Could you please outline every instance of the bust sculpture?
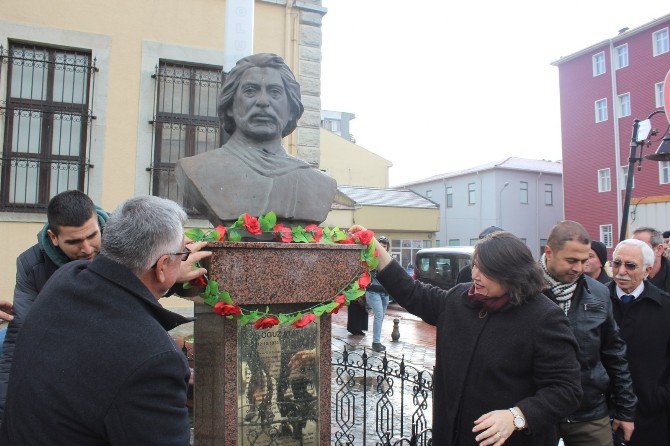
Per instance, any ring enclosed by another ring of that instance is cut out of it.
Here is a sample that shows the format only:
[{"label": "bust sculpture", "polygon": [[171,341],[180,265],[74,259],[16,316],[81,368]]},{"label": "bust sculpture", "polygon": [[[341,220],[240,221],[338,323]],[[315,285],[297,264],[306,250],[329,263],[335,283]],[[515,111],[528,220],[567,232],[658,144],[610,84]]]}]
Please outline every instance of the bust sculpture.
[{"label": "bust sculpture", "polygon": [[215,150],[180,159],[176,166],[177,181],[186,198],[215,225],[231,223],[245,212],[255,216],[274,211],[278,220],[294,224],[321,223],[327,216],[337,190],[336,181],[309,164],[288,154],[280,141],[295,129],[304,109],[300,99],[300,87],[290,69],[278,55],[263,53],[242,58],[227,76],[218,99],[218,113],[230,138],[223,146]]}]

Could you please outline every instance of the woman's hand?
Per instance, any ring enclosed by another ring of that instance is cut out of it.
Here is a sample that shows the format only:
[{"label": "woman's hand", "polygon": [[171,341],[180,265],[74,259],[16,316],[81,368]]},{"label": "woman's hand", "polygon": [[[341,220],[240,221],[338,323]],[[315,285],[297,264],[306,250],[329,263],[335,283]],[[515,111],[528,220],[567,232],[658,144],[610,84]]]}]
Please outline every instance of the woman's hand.
[{"label": "woman's hand", "polygon": [[475,420],[475,426],[472,431],[479,434],[474,439],[482,446],[488,446],[492,445],[499,446],[503,445],[507,439],[515,432],[514,425],[514,415],[508,410],[496,410],[483,415],[479,419]]},{"label": "woman's hand", "polygon": [[12,302],[7,301],[3,300],[0,300],[0,320],[9,322],[9,321],[13,320],[12,309],[13,311],[13,306]]},{"label": "woman's hand", "polygon": [[[382,247],[375,236],[375,247],[378,257],[379,262],[377,267],[377,271],[380,271],[391,262],[392,258],[388,252]],[[366,228],[360,225],[354,225],[347,231],[349,235],[353,235],[354,233],[366,230]]]}]

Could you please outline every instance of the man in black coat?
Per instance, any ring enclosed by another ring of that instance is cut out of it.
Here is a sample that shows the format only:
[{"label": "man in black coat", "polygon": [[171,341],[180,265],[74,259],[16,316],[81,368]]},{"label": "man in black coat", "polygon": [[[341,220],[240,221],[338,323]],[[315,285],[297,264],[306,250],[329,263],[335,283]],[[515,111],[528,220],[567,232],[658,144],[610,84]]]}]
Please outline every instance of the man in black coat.
[{"label": "man in black coat", "polygon": [[14,293],[12,316],[3,344],[2,355],[0,359],[0,421],[4,412],[4,406],[16,339],[23,322],[38,294],[52,274],[60,267],[73,260],[94,258],[100,250],[101,232],[109,216],[101,209],[96,207],[87,195],[77,189],[59,193],[51,199],[47,208],[47,216],[48,222],[37,235],[37,243],[18,256],[17,261],[16,282]]},{"label": "man in black coat", "polygon": [[604,268],[607,261],[607,249],[604,243],[596,240],[591,240],[591,248],[589,254],[589,258],[584,267],[584,273],[599,282],[606,285],[610,283],[612,279],[607,273]]},{"label": "man in black coat", "polygon": [[[584,274],[584,266],[588,259],[591,245],[589,235],[582,225],[573,221],[563,221],[554,226],[548,238],[544,253],[540,260],[548,286],[544,293],[557,303],[567,316],[579,346],[578,358],[581,366],[581,382],[584,395],[579,409],[559,424],[559,434],[563,439],[566,446],[579,445],[607,446],[612,444],[612,431],[622,430],[627,441],[634,430],[633,422],[636,402],[625,352],[625,345],[613,316],[612,307],[607,287]],[[614,421],[611,427],[606,395],[610,388],[614,405]]]},{"label": "man in black coat", "polygon": [[654,254],[654,263],[649,273],[647,280],[666,293],[670,293],[670,260],[665,257],[665,244],[661,233],[656,229],[649,227],[642,227],[635,230],[632,238],[640,240],[646,243],[652,250]]},{"label": "man in black coat", "polygon": [[629,445],[636,446],[667,446],[670,442],[669,422],[670,412],[670,296],[656,287],[646,278],[654,263],[654,253],[648,245],[640,240],[628,239],[619,243],[614,251],[612,264],[613,270],[613,283],[609,284],[610,295],[614,309],[614,316],[620,327],[622,336],[627,345],[627,356],[633,380],[633,387],[639,400],[636,411],[635,428]]},{"label": "man in black coat", "polygon": [[150,196],[142,196],[125,201],[109,219],[103,236],[100,254],[92,261],[73,261],[58,269],[43,289],[25,320],[16,345],[7,396],[5,417],[0,432],[0,445],[189,445],[190,435],[186,398],[189,369],[186,359],[166,331],[190,320],[162,308],[158,301],[174,284],[180,272],[181,263],[189,254],[184,245],[183,226],[187,215],[172,201]]}]

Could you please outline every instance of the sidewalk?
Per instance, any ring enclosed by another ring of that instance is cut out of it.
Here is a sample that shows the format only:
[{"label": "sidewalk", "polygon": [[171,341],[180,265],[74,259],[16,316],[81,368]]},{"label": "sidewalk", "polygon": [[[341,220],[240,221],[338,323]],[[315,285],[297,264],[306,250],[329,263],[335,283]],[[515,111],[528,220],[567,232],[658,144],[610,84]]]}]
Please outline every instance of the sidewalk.
[{"label": "sidewalk", "polygon": [[[435,327],[428,325],[415,316],[408,313],[396,304],[389,304],[383,323],[381,341],[386,347],[386,355],[399,360],[404,356],[405,361],[418,369],[426,370],[432,373],[435,362]],[[365,347],[367,355],[382,355],[371,350],[373,316],[370,311],[369,328],[365,336],[353,336],[346,329],[348,314],[344,307],[338,314],[332,315],[332,351],[342,351],[345,346],[349,350],[361,350]],[[397,342],[391,341],[391,335],[394,319],[398,319],[400,336]]]}]

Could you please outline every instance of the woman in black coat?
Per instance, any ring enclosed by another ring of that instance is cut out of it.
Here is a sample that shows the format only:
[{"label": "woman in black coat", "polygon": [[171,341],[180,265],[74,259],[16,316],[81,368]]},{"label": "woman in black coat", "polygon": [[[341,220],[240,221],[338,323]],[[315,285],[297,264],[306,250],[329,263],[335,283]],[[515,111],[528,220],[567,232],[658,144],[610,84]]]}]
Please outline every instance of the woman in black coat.
[{"label": "woman in black coat", "polygon": [[[437,343],[433,404],[433,441],[438,446],[493,445],[511,445],[556,446],[555,424],[577,409],[582,395],[577,357],[577,345],[564,313],[540,291],[544,287],[542,274],[525,244],[511,233],[497,231],[478,242],[473,255],[472,272],[473,283],[461,284],[447,291],[413,280],[383,249],[379,249],[378,279],[399,304],[428,323],[437,327]],[[361,226],[353,226],[349,232],[364,230]]]}]

